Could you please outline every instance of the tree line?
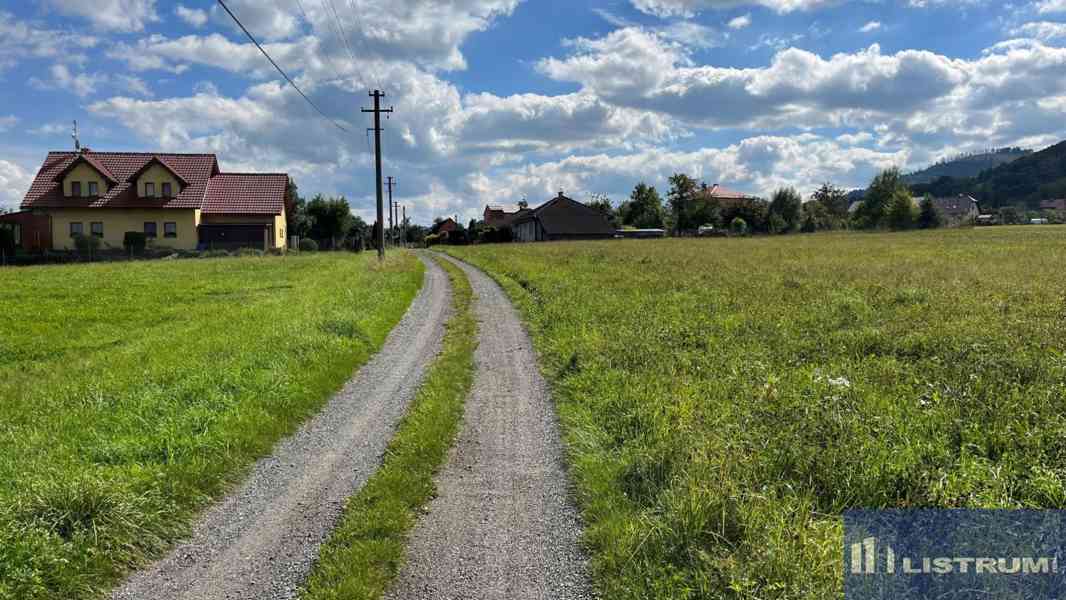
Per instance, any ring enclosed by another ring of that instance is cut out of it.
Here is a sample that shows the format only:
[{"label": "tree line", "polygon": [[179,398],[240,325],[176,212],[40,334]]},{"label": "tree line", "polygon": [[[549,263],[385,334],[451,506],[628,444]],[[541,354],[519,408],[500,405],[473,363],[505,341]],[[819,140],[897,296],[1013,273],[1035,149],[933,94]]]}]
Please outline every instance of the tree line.
[{"label": "tree line", "polygon": [[709,186],[685,174],[671,175],[665,201],[655,187],[643,182],[637,184],[627,200],[615,207],[606,195],[594,195],[588,204],[601,212],[616,228],[663,229],[674,235],[691,235],[703,228],[742,234],[760,233],[779,234],[844,229],[890,229],[935,228],[945,224],[945,218],[930,197],[916,203],[898,167],[880,172],[872,181],[857,210],[851,212],[848,192],[827,182],[805,200],[794,187],[783,187],[774,192],[769,200],[753,197],[723,201],[711,195]]}]

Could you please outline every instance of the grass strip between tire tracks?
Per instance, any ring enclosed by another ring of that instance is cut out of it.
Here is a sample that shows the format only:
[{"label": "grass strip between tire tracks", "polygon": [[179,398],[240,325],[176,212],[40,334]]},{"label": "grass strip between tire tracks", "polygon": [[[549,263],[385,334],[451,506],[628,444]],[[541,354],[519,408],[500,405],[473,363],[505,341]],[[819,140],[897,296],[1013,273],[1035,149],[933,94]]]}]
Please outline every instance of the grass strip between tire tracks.
[{"label": "grass strip between tire tracks", "polygon": [[466,277],[458,267],[442,259],[438,261],[447,272],[452,284],[454,313],[447,326],[441,351],[389,446],[382,466],[367,482],[363,489],[349,500],[341,523],[323,547],[318,561],[301,594],[304,600],[344,599],[348,600],[380,598],[398,573],[403,563],[408,533],[416,522],[422,509],[435,494],[434,478],[457,434],[474,373],[474,352],[477,346],[477,327],[472,308],[472,290]]}]

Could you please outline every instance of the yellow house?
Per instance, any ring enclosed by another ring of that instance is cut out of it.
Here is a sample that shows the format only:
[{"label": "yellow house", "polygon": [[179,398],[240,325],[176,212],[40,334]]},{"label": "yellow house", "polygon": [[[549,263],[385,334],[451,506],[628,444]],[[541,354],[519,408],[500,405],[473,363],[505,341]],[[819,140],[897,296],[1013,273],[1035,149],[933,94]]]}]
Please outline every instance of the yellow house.
[{"label": "yellow house", "polygon": [[76,152],[50,152],[22,203],[22,209],[49,217],[53,249],[72,249],[78,234],[99,237],[104,247],[121,248],[127,232],[144,232],[152,246],[187,250],[219,248],[252,247],[266,250],[286,248],[286,207],[288,176],[283,173],[222,173],[214,154],[95,152],[86,148]]}]

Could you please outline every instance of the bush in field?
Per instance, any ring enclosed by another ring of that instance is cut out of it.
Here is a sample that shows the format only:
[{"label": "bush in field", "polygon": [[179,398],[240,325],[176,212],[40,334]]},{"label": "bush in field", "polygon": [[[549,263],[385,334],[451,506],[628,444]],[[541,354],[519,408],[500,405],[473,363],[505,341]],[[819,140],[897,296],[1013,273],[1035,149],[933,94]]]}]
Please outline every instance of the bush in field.
[{"label": "bush in field", "polygon": [[745,236],[748,232],[748,224],[742,217],[734,217],[730,224],[730,231],[733,235],[740,236]]},{"label": "bush in field", "polygon": [[139,255],[144,253],[147,243],[147,237],[144,232],[134,231],[129,231],[124,233],[123,246],[127,253]]},{"label": "bush in field", "polygon": [[239,257],[264,257],[264,251],[258,249],[245,247],[239,249],[236,254]]},{"label": "bush in field", "polygon": [[316,252],[319,250],[319,246],[315,240],[305,238],[300,240],[298,247],[299,251],[304,252]]}]

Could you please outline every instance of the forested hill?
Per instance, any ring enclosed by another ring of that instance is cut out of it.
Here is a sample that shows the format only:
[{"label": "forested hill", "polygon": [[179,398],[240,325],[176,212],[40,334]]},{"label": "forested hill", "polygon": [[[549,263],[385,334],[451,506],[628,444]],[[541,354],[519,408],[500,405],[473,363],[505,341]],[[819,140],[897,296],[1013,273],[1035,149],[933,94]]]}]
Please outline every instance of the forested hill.
[{"label": "forested hill", "polygon": [[930,184],[910,186],[914,195],[948,196],[963,193],[971,195],[981,201],[983,209],[1009,205],[1024,205],[1036,209],[1041,200],[1066,197],[1066,140],[1038,152],[1032,153],[984,172],[974,178],[942,178]]},{"label": "forested hill", "polygon": [[909,185],[924,184],[931,183],[942,177],[949,177],[960,179],[975,177],[985,171],[1013,161],[1019,158],[1032,154],[1032,151],[1019,148],[1002,148],[986,152],[962,155],[939,162],[925,169],[905,175],[904,180]]}]

